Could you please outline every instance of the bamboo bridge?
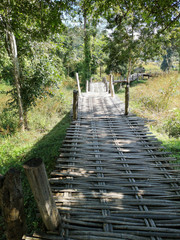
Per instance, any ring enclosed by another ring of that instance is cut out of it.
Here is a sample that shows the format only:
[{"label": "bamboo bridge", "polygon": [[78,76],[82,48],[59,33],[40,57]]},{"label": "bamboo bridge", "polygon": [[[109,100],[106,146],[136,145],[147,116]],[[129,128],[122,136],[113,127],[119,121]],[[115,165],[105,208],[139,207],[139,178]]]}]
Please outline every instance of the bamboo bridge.
[{"label": "bamboo bridge", "polygon": [[42,234],[36,234],[32,237],[27,237],[24,239],[67,240],[113,240],[118,239],[141,240],[165,240],[180,239],[180,182],[179,171],[175,162],[168,152],[165,152],[161,144],[149,131],[145,125],[146,121],[134,115],[124,116],[124,105],[116,96],[112,97],[107,93],[104,83],[95,83],[91,85],[91,92],[83,93],[79,97],[78,111],[77,120],[73,121],[68,130],[54,170],[51,174],[50,183],[56,205],[60,214],[61,220],[60,231],[55,233],[49,232]]}]

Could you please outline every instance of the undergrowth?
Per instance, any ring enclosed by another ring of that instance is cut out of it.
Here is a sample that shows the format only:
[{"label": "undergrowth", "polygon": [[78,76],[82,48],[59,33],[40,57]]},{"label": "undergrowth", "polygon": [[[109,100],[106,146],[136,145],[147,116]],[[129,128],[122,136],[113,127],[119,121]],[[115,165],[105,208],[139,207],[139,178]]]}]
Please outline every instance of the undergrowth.
[{"label": "undergrowth", "polygon": [[[30,233],[38,228],[42,227],[42,223],[40,219],[36,217],[37,208],[31,192],[30,188],[23,170],[22,165],[25,161],[31,158],[40,157],[44,162],[48,174],[53,170],[61,145],[66,133],[66,130],[70,123],[70,119],[69,112],[71,108],[72,98],[72,86],[68,87],[64,86],[60,89],[50,89],[54,93],[37,101],[37,105],[30,110],[28,114],[28,129],[24,132],[19,132],[17,127],[18,123],[17,117],[17,113],[15,109],[9,109],[6,103],[8,96],[5,92],[9,90],[4,86],[3,93],[0,93],[0,174],[5,174],[10,167],[15,167],[21,171],[25,207],[28,229],[28,233]],[[0,240],[4,240],[5,239],[2,219],[0,216]]]}]

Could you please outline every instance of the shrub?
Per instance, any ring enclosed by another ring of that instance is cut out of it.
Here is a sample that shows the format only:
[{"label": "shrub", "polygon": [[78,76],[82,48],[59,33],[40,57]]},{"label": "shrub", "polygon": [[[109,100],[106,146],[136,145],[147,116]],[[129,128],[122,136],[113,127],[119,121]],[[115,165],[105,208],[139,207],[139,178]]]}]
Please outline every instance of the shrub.
[{"label": "shrub", "polygon": [[164,127],[166,131],[170,137],[174,137],[176,138],[180,137],[180,110],[175,110],[172,116],[168,119],[164,125]]},{"label": "shrub", "polygon": [[10,134],[15,132],[18,127],[18,122],[17,113],[16,111],[12,109],[4,108],[1,114],[0,115],[0,134],[1,136],[10,135]]}]

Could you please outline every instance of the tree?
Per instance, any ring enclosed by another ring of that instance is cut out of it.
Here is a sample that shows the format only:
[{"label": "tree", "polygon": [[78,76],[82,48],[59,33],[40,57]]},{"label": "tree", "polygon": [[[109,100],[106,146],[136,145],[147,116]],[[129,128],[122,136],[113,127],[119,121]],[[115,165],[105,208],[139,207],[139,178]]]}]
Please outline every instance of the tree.
[{"label": "tree", "polygon": [[171,32],[170,39],[171,46],[173,51],[177,53],[178,57],[179,66],[178,69],[179,73],[180,71],[180,26],[178,23],[172,30]]},{"label": "tree", "polygon": [[166,51],[166,55],[163,56],[163,60],[161,65],[161,69],[164,71],[169,71],[172,66],[172,58],[171,60],[173,52],[171,48],[168,48]]},{"label": "tree", "polygon": [[59,31],[62,24],[61,18],[63,11],[67,10],[71,2],[72,1],[58,1],[38,0],[34,1],[28,0],[17,1],[11,0],[4,0],[0,5],[0,32],[6,39],[5,45],[12,62],[13,66],[14,80],[14,96],[16,96],[18,108],[19,116],[19,120],[21,129],[23,130],[25,126],[24,121],[24,108],[22,100],[22,80],[23,82],[22,73],[22,61],[20,61],[21,56],[27,56],[28,54],[32,54],[31,42],[36,39],[43,39],[47,38],[48,34],[51,32]]},{"label": "tree", "polygon": [[[178,22],[180,16],[179,11],[179,6],[178,1],[169,0],[167,4],[162,0],[161,1],[149,0],[146,1],[142,0],[134,1],[130,0],[118,1],[112,0],[111,2],[104,0],[106,1],[95,1],[96,9],[96,13],[103,13],[109,23],[109,26],[112,32],[109,38],[109,47],[112,46],[109,50],[109,55],[112,59],[109,59],[109,71],[113,68],[117,68],[119,63],[124,66],[117,70],[123,70],[127,71],[127,89],[128,91],[129,79],[130,75],[134,65],[138,59],[147,59],[151,57],[155,54],[160,50],[158,44],[153,44],[160,41],[162,32],[171,26],[172,26]],[[127,114],[128,112],[128,106],[125,106]],[[128,97],[130,95],[127,93]]]}]

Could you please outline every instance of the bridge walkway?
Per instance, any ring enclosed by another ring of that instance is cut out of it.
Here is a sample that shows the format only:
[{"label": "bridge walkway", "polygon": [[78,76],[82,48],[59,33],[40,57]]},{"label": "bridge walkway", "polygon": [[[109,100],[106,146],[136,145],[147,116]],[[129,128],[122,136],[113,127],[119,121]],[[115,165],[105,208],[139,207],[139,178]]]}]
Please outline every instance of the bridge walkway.
[{"label": "bridge walkway", "polygon": [[176,168],[175,160],[164,150],[159,141],[151,134],[146,126],[144,120],[134,115],[124,116],[124,104],[117,98],[105,93],[103,85],[95,84],[93,92],[83,93],[79,100],[79,111],[77,121],[72,122],[67,132],[55,169],[51,174],[50,182],[54,197],[62,219],[61,232],[57,235],[46,235],[46,239],[73,240],[77,239],[84,240],[112,240],[119,239],[142,240],[165,240],[180,239],[180,184],[179,172]]}]

